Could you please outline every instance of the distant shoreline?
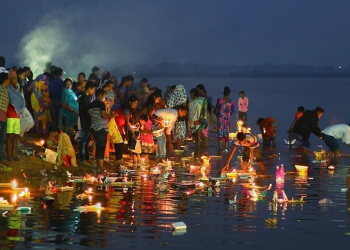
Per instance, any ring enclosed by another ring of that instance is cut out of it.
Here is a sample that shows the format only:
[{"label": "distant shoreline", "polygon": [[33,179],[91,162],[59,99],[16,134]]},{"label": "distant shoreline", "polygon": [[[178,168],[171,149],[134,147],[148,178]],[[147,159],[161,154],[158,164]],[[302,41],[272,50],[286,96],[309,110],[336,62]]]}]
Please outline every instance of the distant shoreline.
[{"label": "distant shoreline", "polygon": [[228,74],[229,75],[223,74],[168,74],[146,73],[137,73],[137,75],[146,75],[147,77],[158,78],[350,78],[350,74],[343,75],[335,74],[329,74],[325,75],[319,74],[268,74]]}]

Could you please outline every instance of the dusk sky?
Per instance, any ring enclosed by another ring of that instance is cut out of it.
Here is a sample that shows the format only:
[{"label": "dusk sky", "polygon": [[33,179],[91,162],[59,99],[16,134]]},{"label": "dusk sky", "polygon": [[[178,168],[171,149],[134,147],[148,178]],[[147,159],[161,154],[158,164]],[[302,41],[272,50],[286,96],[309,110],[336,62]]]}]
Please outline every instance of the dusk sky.
[{"label": "dusk sky", "polygon": [[37,67],[41,67],[44,61],[51,61],[58,65],[63,64],[67,67],[79,64],[90,69],[92,65],[110,65],[141,63],[153,64],[164,61],[181,63],[191,61],[202,63],[253,65],[268,63],[284,64],[291,63],[319,66],[328,65],[350,67],[350,58],[348,54],[350,50],[350,0],[223,0],[155,0],[135,1],[103,0],[99,1],[85,0],[38,0],[32,1],[18,0],[2,2],[2,33],[0,41],[1,54],[7,58],[7,67],[17,64],[38,64]]}]

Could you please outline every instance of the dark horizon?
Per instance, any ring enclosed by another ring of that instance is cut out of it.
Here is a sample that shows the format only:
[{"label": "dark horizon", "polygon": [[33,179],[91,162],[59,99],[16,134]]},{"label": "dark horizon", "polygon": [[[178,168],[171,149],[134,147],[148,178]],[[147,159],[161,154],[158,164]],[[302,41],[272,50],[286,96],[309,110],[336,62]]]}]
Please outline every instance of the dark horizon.
[{"label": "dark horizon", "polygon": [[[2,8],[7,11],[3,13],[2,18],[9,21],[9,25],[3,25],[3,35],[0,42],[1,54],[7,58],[7,67],[18,64],[31,66],[36,74],[42,71],[44,62],[51,61],[57,65],[77,71],[89,72],[94,65],[106,66],[110,69],[123,64],[156,64],[162,62],[173,62],[178,63],[195,62],[199,64],[235,65],[296,64],[315,66],[329,65],[346,68],[350,66],[350,60],[346,52],[350,50],[350,17],[347,10],[350,9],[350,1],[340,0],[331,1],[325,0],[309,0],[303,2],[270,0],[262,1],[231,1],[225,0],[218,2],[206,0],[202,1],[169,1],[151,0],[144,2],[134,0],[126,1],[117,1],[107,0],[98,2],[90,0],[71,1],[67,0],[55,1],[38,0],[33,2],[23,1],[4,2]],[[16,22],[12,21],[14,17],[10,10],[15,10]]]}]

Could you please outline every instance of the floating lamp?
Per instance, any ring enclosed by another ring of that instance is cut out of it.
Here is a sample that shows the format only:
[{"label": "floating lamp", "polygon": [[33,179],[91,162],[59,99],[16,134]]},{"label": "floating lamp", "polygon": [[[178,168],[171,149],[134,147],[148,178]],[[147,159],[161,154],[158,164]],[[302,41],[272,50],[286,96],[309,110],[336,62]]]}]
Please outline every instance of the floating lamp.
[{"label": "floating lamp", "polygon": [[237,125],[237,130],[238,132],[242,132],[242,127],[244,122],[242,120],[238,120]]},{"label": "floating lamp", "polygon": [[0,197],[0,209],[3,210],[8,210],[13,209],[14,205],[13,207],[13,204],[11,204],[6,200],[2,197]]},{"label": "floating lamp", "polygon": [[284,166],[282,163],[281,165],[276,167],[276,182],[284,182]]},{"label": "floating lamp", "polygon": [[14,189],[16,189],[18,186],[18,184],[16,180],[14,179],[11,183],[11,187]]},{"label": "floating lamp", "polygon": [[308,168],[308,166],[300,165],[295,165],[295,167],[297,171],[297,172],[302,173],[306,174],[305,173],[307,172]]},{"label": "floating lamp", "polygon": [[229,135],[229,140],[234,140],[237,136],[237,132],[230,132]]},{"label": "floating lamp", "polygon": [[105,209],[101,206],[101,203],[96,203],[96,205],[89,205],[81,206],[77,207],[77,210],[81,212],[95,211],[96,212],[103,210]]}]

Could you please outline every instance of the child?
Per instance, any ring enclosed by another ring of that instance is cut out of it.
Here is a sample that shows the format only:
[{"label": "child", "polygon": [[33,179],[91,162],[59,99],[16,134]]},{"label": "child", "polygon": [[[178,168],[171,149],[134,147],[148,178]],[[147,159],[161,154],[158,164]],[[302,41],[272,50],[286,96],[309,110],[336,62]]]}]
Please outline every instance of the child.
[{"label": "child", "polygon": [[[292,141],[297,137],[296,133],[293,133],[292,131],[294,127],[295,124],[300,117],[303,116],[305,110],[303,106],[299,106],[297,109],[297,113],[295,114],[295,118],[292,123],[289,130],[288,129],[289,137],[288,135],[289,143],[289,147],[290,149],[292,145]],[[300,145],[301,147],[301,144]]]},{"label": "child", "polygon": [[58,142],[60,133],[57,127],[51,125],[48,130],[49,132],[49,136],[46,143],[46,148],[47,148],[53,151],[57,152]]},{"label": "child", "polygon": [[[140,120],[139,122],[133,125],[132,126],[133,132],[132,136],[129,137],[129,141],[128,148],[131,152],[131,154],[133,161],[134,164],[141,164],[140,156],[141,152],[141,135],[140,131],[142,131],[143,127],[144,126],[140,124]],[[135,159],[136,157],[136,161]]]},{"label": "child", "polygon": [[141,134],[141,148],[143,153],[154,153],[155,150],[153,137],[152,130],[152,122],[148,117],[146,114],[141,114],[139,120],[139,122],[143,128]]}]

